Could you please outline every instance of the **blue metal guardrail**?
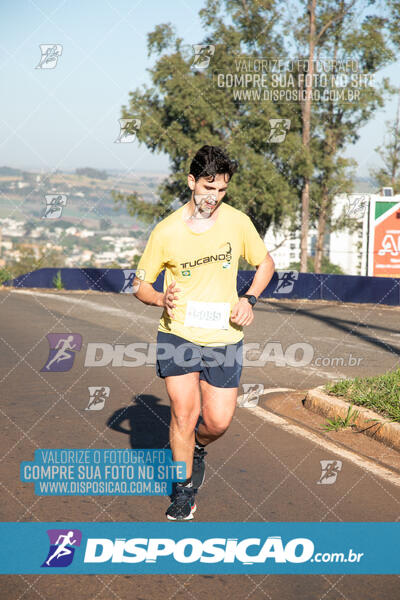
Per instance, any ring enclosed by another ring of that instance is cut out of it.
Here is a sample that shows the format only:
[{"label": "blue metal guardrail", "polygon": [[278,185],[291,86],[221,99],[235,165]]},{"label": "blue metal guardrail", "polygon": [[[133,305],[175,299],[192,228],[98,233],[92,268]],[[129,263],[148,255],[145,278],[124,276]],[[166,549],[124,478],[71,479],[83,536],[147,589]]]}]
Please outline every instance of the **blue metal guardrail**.
[{"label": "blue metal guardrail", "polygon": [[[294,271],[277,271],[261,296],[265,298],[285,298],[289,299],[332,300],[344,302],[367,303],[375,303],[389,305],[400,305],[400,279],[377,277],[326,274],[298,273]],[[78,268],[42,268],[5,282],[4,285],[22,288],[55,288],[53,280],[59,270],[62,282],[65,290],[93,290],[120,293],[132,293],[132,270],[114,269]],[[254,276],[255,271],[239,271],[237,279],[237,290],[239,295],[246,292]],[[155,289],[160,292],[163,288],[164,272],[162,272],[154,284]]]}]

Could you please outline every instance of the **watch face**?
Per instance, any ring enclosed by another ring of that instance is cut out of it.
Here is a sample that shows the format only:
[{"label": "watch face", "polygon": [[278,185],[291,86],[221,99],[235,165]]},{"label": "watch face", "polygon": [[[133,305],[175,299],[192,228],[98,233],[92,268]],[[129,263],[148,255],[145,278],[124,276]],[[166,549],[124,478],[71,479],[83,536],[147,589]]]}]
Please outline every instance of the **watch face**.
[{"label": "watch face", "polygon": [[257,301],[256,297],[252,295],[247,295],[249,296],[245,296],[251,305],[253,306],[255,305]]}]

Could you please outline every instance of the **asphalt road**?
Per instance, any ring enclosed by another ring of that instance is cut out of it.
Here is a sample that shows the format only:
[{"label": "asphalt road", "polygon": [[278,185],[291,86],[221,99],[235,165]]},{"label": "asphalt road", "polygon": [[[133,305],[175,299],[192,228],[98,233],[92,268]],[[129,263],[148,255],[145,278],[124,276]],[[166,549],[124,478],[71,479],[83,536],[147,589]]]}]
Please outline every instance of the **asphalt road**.
[{"label": "asphalt road", "polygon": [[[243,371],[241,383],[262,383],[265,389],[290,388],[297,391],[290,400],[288,393],[262,396],[256,411],[238,407],[230,431],[208,449],[206,480],[198,496],[197,521],[397,521],[400,517],[400,469],[398,454],[368,438],[353,440],[349,433],[329,434],[315,433],[322,420],[304,409],[298,400],[302,391],[340,377],[377,374],[399,366],[400,338],[400,310],[395,308],[299,301],[262,301],[256,306],[254,322],[245,332],[248,362]],[[84,366],[88,344],[128,345],[137,342],[155,342],[160,309],[145,306],[131,296],[95,293],[24,292],[0,289],[0,369],[3,434],[0,440],[1,521],[101,521],[164,522],[168,497],[40,497],[34,495],[33,484],[19,481],[19,463],[33,458],[36,448],[163,448],[168,442],[169,405],[163,381],[157,377],[152,363],[139,366]],[[171,600],[179,596],[196,600],[208,598],[312,600],[396,600],[399,596],[400,577],[377,575],[165,575],[161,576],[87,575],[4,575],[0,577],[1,598],[18,600],[78,598],[82,600],[131,599]],[[82,335],[82,345],[69,372],[41,372],[48,356],[47,334],[68,332]],[[342,468],[334,485],[318,485],[321,474],[320,460],[342,460]],[[87,410],[90,386],[109,386],[110,394],[101,410]],[[271,417],[278,413],[304,431],[302,435]]]}]

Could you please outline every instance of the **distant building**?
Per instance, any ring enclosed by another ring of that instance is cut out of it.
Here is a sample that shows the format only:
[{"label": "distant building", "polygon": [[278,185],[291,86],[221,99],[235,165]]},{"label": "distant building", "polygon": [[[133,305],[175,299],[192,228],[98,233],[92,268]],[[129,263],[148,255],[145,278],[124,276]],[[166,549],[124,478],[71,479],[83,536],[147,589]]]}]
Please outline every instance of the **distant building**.
[{"label": "distant building", "polygon": [[[286,270],[291,264],[300,262],[300,223],[296,231],[290,231],[290,219],[285,219],[282,227],[278,229],[273,226],[269,228],[264,238],[265,243],[274,260],[275,264],[277,270]],[[315,247],[317,239],[317,232],[315,228],[309,228],[308,253],[312,257],[315,253]],[[325,256],[328,249],[325,241]]]},{"label": "distant building", "polygon": [[80,235],[81,238],[85,238],[92,237],[95,235],[95,232],[91,230],[85,229],[84,229],[77,233],[79,234],[76,235]]},{"label": "distant building", "polygon": [[25,221],[17,221],[11,218],[4,218],[0,220],[0,224],[2,228],[2,232],[3,236],[14,237],[20,237],[24,236],[25,232]]},{"label": "distant building", "polygon": [[117,254],[114,252],[104,252],[97,254],[95,257],[95,263],[99,266],[113,262],[117,260]]},{"label": "distant building", "polygon": [[32,238],[37,238],[41,236],[45,230],[45,228],[41,226],[37,227],[36,227],[31,231],[30,236]]},{"label": "distant building", "polygon": [[[324,255],[332,263],[339,266],[345,274],[354,275],[365,275],[367,271],[367,238],[369,198],[372,194],[357,193],[353,194],[342,194],[335,197],[334,202],[331,222],[333,231],[327,233],[324,240]],[[274,260],[277,270],[287,270],[290,264],[300,263],[300,223],[294,233],[289,230],[290,221],[287,219],[281,228],[270,227],[264,237],[264,241]],[[314,257],[317,239],[317,230],[312,226],[309,230],[308,243],[308,254]],[[344,215],[347,219],[351,226],[336,231],[334,227]]]}]

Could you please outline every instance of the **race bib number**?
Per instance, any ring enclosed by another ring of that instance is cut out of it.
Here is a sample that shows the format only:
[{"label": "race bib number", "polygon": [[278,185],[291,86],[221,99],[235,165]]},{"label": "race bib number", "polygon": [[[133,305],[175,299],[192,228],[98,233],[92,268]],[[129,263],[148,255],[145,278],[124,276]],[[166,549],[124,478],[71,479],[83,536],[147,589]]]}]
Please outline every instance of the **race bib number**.
[{"label": "race bib number", "polygon": [[198,327],[212,329],[229,329],[230,303],[224,302],[212,302],[188,301],[187,304],[184,325],[191,327]]}]

